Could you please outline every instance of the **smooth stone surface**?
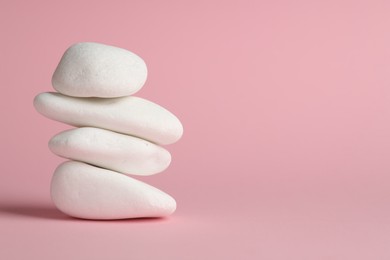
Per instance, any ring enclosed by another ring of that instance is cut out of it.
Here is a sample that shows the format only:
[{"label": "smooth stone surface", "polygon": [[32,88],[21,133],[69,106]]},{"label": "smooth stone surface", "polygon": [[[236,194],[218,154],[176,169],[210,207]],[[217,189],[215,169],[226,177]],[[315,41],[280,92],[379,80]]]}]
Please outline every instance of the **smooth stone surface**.
[{"label": "smooth stone surface", "polygon": [[183,133],[183,126],[177,117],[167,110],[160,106],[150,101],[138,97],[130,96],[112,99],[98,98],[82,98],[70,97],[57,93],[48,92],[37,95],[34,100],[34,105],[37,111],[48,118],[76,126],[90,126],[102,128],[138,137],[160,144],[170,144],[179,140]]},{"label": "smooth stone surface", "polygon": [[163,217],[172,214],[176,208],[176,202],[171,196],[154,187],[125,175],[79,162],[69,161],[58,166],[54,173],[51,183],[51,197],[57,208],[66,214],[75,217],[89,219],[118,219],[148,217]]},{"label": "smooth stone surface", "polygon": [[62,157],[95,165],[104,168],[126,174],[143,175],[151,175],[161,172],[167,168],[171,161],[171,156],[169,152],[160,146],[139,138],[125,135],[102,129],[90,127],[84,127],[65,131],[58,134],[49,141],[49,147],[52,152]]},{"label": "smooth stone surface", "polygon": [[147,68],[145,62],[137,55],[125,49],[98,43],[86,42],[75,44],[68,48],[62,57],[52,77],[52,86],[60,93],[71,96],[84,97],[103,97],[107,98],[131,95],[141,89],[145,82],[147,77]]}]

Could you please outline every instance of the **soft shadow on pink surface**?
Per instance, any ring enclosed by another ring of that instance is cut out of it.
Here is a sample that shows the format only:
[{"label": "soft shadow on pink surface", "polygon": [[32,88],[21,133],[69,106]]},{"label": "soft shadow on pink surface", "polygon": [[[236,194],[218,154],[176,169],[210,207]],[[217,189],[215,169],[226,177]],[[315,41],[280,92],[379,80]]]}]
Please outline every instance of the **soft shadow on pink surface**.
[{"label": "soft shadow on pink surface", "polygon": [[71,220],[73,219],[62,213],[52,206],[48,205],[39,205],[19,204],[0,204],[0,214],[10,215],[22,217],[35,218],[43,219],[62,220]]},{"label": "soft shadow on pink surface", "polygon": [[52,220],[73,221],[81,221],[104,222],[124,222],[145,223],[160,222],[164,222],[169,220],[169,218],[139,218],[131,219],[109,220],[93,220],[74,218],[67,215],[63,213],[51,205],[45,204],[29,204],[25,203],[5,204],[0,203],[0,216],[5,215],[18,217],[40,219]]}]

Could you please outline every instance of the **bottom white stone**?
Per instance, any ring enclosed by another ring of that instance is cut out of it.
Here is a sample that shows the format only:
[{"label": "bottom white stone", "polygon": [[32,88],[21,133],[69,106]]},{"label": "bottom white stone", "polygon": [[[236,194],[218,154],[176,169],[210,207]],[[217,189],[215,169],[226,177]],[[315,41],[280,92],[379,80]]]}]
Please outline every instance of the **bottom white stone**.
[{"label": "bottom white stone", "polygon": [[88,219],[119,219],[149,217],[163,217],[172,214],[176,208],[176,201],[169,195],[154,187],[125,175],[113,171],[100,168],[81,162],[71,161],[67,161],[58,166],[53,175],[51,185],[51,196],[53,201],[57,208],[66,214],[74,217]]}]

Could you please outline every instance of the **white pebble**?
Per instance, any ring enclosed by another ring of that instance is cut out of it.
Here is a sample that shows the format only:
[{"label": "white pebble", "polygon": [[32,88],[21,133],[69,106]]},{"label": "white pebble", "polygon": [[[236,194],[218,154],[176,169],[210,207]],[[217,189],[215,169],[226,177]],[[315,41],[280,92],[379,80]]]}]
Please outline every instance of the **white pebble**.
[{"label": "white pebble", "polygon": [[61,59],[52,77],[52,86],[59,92],[66,95],[80,97],[102,97],[107,98],[131,95],[141,89],[145,82],[147,77],[147,68],[145,62],[137,55],[125,49],[98,43],[86,42],[75,44],[68,48]]},{"label": "white pebble", "polygon": [[172,214],[176,208],[176,202],[172,197],[158,189],[147,184],[122,174],[92,166],[84,163],[72,161],[68,161],[58,166],[52,178],[51,185],[51,196],[54,203],[59,210],[73,217],[89,219],[118,219],[148,217],[163,217]]},{"label": "white pebble", "polygon": [[171,161],[171,156],[169,152],[160,146],[139,138],[125,135],[102,129],[90,127],[85,127],[68,130],[60,133],[53,137],[49,142],[49,147],[52,152],[62,157],[78,161],[81,161],[111,170],[126,174],[143,175],[150,175],[158,173],[166,169],[169,165]]},{"label": "white pebble", "polygon": [[179,140],[183,133],[183,126],[177,117],[164,108],[150,101],[138,97],[130,96],[111,99],[99,98],[82,98],[70,97],[57,93],[52,93],[48,92],[37,95],[34,100],[34,105],[37,111],[48,118],[76,126],[89,126],[102,128],[125,134],[136,136],[159,144],[170,144]]}]

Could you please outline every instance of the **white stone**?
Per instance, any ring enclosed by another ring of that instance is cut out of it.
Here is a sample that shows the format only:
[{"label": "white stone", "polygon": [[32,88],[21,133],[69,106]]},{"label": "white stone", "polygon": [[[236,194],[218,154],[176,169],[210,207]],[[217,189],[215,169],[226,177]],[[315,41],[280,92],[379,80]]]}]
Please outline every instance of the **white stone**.
[{"label": "white stone", "polygon": [[169,152],[161,147],[148,141],[135,137],[125,135],[102,129],[90,127],[83,127],[65,131],[58,134],[49,141],[49,147],[52,152],[62,157],[87,163],[111,170],[126,174],[143,175],[150,175],[158,173],[166,169],[169,165],[171,161],[171,156]]},{"label": "white stone", "polygon": [[176,208],[176,202],[171,196],[154,187],[125,175],[79,162],[69,161],[58,166],[54,173],[51,183],[51,197],[57,208],[66,214],[74,217],[88,219],[118,219],[148,217],[163,217],[172,214]]},{"label": "white stone", "polygon": [[56,93],[52,93],[48,92],[37,95],[34,100],[34,105],[37,111],[48,118],[76,126],[89,126],[103,128],[117,132],[135,136],[160,144],[170,144],[179,140],[183,133],[183,126],[177,117],[167,110],[160,106],[150,101],[138,97],[130,96],[110,99],[100,98],[82,98],[70,97]]},{"label": "white stone", "polygon": [[102,128],[125,134],[136,136],[159,144],[170,144],[179,140],[183,133],[183,127],[178,118],[166,109],[152,102],[142,98],[131,96],[116,98],[85,98],[69,97],[56,93],[46,92],[36,96],[34,100],[34,105],[37,111],[48,118],[76,126],[90,126]]},{"label": "white stone", "polygon": [[75,44],[68,48],[62,57],[52,77],[52,85],[60,93],[71,96],[84,97],[103,97],[107,98],[125,96],[130,95],[138,91],[145,83],[147,76],[147,68],[145,62],[137,55],[125,49],[98,43],[86,42]]}]

